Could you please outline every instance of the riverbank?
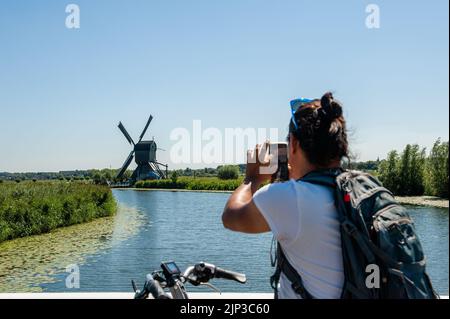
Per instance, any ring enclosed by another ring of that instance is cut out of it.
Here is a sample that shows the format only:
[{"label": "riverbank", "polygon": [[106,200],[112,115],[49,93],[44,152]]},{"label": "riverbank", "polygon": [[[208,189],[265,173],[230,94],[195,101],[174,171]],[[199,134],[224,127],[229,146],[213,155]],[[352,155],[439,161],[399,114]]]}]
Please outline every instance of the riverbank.
[{"label": "riverbank", "polygon": [[396,198],[398,202],[405,205],[426,206],[440,208],[449,208],[449,201],[450,200],[432,196],[411,196],[409,197],[401,196],[396,197]]},{"label": "riverbank", "polygon": [[229,193],[229,194],[233,193],[233,191],[225,190],[198,190],[186,189],[166,188],[135,188],[137,187],[127,188],[120,187],[118,188],[114,188],[112,189],[119,190],[126,190],[143,191],[143,192],[148,191],[152,191],[173,192],[186,192],[205,193]]},{"label": "riverbank", "polygon": [[111,190],[107,187],[83,182],[49,181],[28,182],[8,182],[0,184],[0,242],[12,239],[47,233],[54,229],[67,226],[88,222],[100,217],[112,216],[116,211],[117,206]]},{"label": "riverbank", "polygon": [[140,189],[156,189],[179,190],[214,191],[233,191],[242,184],[243,178],[231,179],[222,179],[215,177],[182,177],[175,179],[168,179],[154,180],[140,181],[135,184],[135,188]]},{"label": "riverbank", "polygon": [[[403,205],[426,206],[440,208],[449,208],[449,200],[433,196],[408,196],[410,197],[402,196],[396,196],[397,201]],[[115,188],[119,190],[123,189],[127,190],[144,191],[154,191],[177,192],[192,192],[215,193],[228,193],[232,194],[233,190],[228,190],[194,189],[172,188],[156,188],[158,187],[150,188],[144,187],[140,187],[128,188]]]}]

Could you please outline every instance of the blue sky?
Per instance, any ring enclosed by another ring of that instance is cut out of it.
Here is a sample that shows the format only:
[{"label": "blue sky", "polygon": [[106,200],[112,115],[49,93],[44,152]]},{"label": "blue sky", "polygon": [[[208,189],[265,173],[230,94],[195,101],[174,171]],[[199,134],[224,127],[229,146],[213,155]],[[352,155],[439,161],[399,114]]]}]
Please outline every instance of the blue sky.
[{"label": "blue sky", "polygon": [[[174,142],[168,138],[174,127],[192,128],[192,120],[201,119],[203,127],[232,127],[279,128],[284,135],[289,119],[289,100],[298,96],[317,97],[331,89],[343,103],[351,134],[351,146],[362,160],[383,158],[390,149],[402,149],[406,143],[418,143],[429,148],[437,137],[448,140],[449,93],[448,60],[448,1],[376,1],[283,1],[241,0],[219,1],[108,1],[104,0],[40,1],[10,1],[0,0],[0,171],[49,171],[110,167],[120,167],[130,148],[116,126],[120,119],[134,138],[138,136],[150,112],[155,116],[146,138],[154,136],[160,147],[168,150]],[[79,5],[81,12],[81,29],[65,28],[65,6],[71,2]],[[366,29],[366,5],[376,3],[380,9],[380,29]],[[169,162],[168,152],[159,152],[159,160]]]}]

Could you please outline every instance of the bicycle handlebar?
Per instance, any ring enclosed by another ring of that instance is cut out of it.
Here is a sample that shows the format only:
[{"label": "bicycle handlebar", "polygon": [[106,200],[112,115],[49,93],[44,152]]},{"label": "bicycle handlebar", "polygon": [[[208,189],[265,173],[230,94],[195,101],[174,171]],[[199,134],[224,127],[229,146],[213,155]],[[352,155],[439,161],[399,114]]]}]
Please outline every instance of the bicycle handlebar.
[{"label": "bicycle handlebar", "polygon": [[243,284],[246,283],[246,275],[241,273],[239,273],[232,271],[227,270],[217,267],[216,267],[214,275],[215,278],[220,278],[232,280],[236,281]]},{"label": "bicycle handlebar", "polygon": [[213,278],[219,278],[233,280],[242,284],[246,283],[246,275],[244,274],[219,268],[212,264],[201,262],[201,263],[188,267],[182,275],[180,274],[173,278],[161,277],[162,272],[153,272],[152,274],[148,274],[142,291],[137,290],[133,280],[132,284],[135,291],[135,299],[146,299],[151,294],[154,299],[170,299],[170,297],[165,293],[164,288],[170,288],[174,284],[180,285],[184,290],[183,283],[187,281],[188,282],[195,286],[206,284]]},{"label": "bicycle handlebar", "polygon": [[223,269],[211,264],[203,262],[187,268],[184,274],[184,278],[190,278],[191,274],[195,276],[198,282],[206,282],[213,278],[220,278],[224,279],[233,280],[243,284],[246,283],[246,275],[236,272]]}]

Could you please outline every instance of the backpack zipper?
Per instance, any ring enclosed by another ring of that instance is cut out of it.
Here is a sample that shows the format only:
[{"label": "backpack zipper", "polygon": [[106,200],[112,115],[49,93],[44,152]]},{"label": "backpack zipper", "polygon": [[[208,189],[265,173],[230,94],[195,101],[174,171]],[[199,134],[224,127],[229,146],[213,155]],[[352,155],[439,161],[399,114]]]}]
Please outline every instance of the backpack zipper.
[{"label": "backpack zipper", "polygon": [[369,193],[364,195],[365,196],[360,197],[358,201],[355,206],[358,209],[364,200],[368,199],[373,196],[380,192],[386,192],[392,196],[394,197],[393,193],[389,190],[384,187],[380,186],[380,187],[373,188]]},{"label": "backpack zipper", "polygon": [[[389,209],[395,207],[401,207],[401,205],[397,204],[389,204],[389,205],[380,210],[375,214],[372,217],[373,222],[373,226],[377,231],[381,230],[377,226],[378,223],[375,223],[376,219],[383,213]],[[405,218],[404,218],[402,219],[407,219]]]}]

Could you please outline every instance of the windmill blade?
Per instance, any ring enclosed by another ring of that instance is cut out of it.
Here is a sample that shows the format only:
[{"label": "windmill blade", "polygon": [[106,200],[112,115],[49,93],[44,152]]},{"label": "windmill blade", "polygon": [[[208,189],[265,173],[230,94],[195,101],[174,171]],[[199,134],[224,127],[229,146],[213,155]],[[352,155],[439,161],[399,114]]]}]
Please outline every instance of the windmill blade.
[{"label": "windmill blade", "polygon": [[117,179],[120,179],[123,175],[127,169],[134,157],[134,149],[129,155],[125,162],[124,163],[122,167],[116,176]]},{"label": "windmill blade", "polygon": [[135,144],[131,137],[128,133],[127,131],[121,122],[120,121],[118,126],[120,130],[121,130],[125,137],[128,141],[130,144],[135,145]]},{"label": "windmill blade", "polygon": [[140,136],[139,141],[140,142],[144,136],[153,118],[153,117],[151,114],[146,125],[144,128],[144,129]]}]

